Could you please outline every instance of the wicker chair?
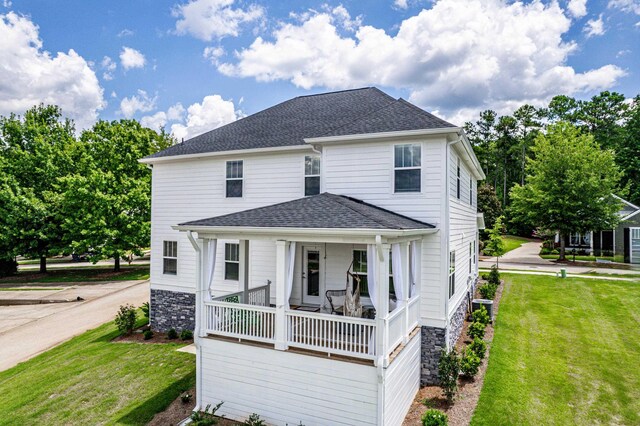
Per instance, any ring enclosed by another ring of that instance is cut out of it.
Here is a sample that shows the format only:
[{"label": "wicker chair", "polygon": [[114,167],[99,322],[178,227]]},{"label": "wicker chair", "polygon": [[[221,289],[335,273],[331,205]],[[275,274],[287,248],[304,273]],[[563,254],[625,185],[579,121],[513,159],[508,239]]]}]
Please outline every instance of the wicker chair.
[{"label": "wicker chair", "polygon": [[331,310],[331,314],[343,315],[344,311],[344,303],[346,295],[346,290],[327,290],[325,293],[326,298],[329,303]]}]

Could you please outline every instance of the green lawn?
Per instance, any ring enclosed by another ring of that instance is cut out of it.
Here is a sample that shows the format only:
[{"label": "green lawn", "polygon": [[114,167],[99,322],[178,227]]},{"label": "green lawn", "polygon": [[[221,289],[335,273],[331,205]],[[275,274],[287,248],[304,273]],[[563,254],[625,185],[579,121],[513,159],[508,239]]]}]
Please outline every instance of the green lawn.
[{"label": "green lawn", "polygon": [[531,241],[531,240],[526,238],[515,236],[506,235],[502,237],[504,243],[505,249],[505,253],[515,249],[519,247],[524,243]]},{"label": "green lawn", "polygon": [[123,266],[121,271],[117,273],[113,272],[112,268],[98,267],[91,268],[55,269],[51,269],[45,274],[41,274],[36,271],[20,271],[14,276],[4,278],[0,280],[0,284],[5,283],[20,283],[41,282],[45,283],[52,282],[72,282],[95,281],[128,280],[143,280],[149,278],[149,266]]},{"label": "green lawn", "polygon": [[[587,261],[594,262],[598,259],[613,261],[618,262],[624,262],[624,256],[620,255],[616,255],[615,257],[607,256],[596,256],[576,255],[574,260],[583,261]],[[541,258],[551,260],[557,260],[560,256],[557,254],[550,254],[548,255],[540,255]],[[574,256],[569,252],[567,252],[565,257],[569,260],[573,260]]]},{"label": "green lawn", "polygon": [[0,425],[110,425],[114,424],[131,425],[145,425],[155,413],[161,411],[182,392],[193,386],[195,382],[195,356],[175,351],[181,344],[110,343],[110,339],[118,335],[113,324],[109,323],[79,336],[16,367],[0,373]]},{"label": "green lawn", "polygon": [[488,369],[478,406],[472,420],[472,425],[545,425],[640,424],[640,329],[639,325],[640,285],[636,283],[574,278],[562,279],[545,276],[502,274],[506,282],[497,320]]}]

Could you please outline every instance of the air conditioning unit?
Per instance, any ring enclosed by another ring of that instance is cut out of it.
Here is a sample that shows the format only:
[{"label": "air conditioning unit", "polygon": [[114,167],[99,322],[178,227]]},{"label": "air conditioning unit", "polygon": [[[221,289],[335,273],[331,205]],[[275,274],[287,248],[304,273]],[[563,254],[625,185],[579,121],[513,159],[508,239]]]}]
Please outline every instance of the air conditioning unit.
[{"label": "air conditioning unit", "polygon": [[473,299],[472,302],[472,312],[478,309],[482,306],[484,306],[490,318],[490,319],[492,323],[494,319],[493,310],[493,300],[485,299]]}]

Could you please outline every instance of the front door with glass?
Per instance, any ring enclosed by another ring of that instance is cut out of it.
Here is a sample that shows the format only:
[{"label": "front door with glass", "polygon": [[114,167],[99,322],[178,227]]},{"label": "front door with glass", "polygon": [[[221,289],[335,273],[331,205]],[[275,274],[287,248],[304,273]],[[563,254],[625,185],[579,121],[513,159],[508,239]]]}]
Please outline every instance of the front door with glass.
[{"label": "front door with glass", "polygon": [[303,287],[302,303],[307,304],[320,305],[321,303],[324,287],[322,269],[322,251],[320,247],[310,246],[303,247],[303,273],[302,277]]}]

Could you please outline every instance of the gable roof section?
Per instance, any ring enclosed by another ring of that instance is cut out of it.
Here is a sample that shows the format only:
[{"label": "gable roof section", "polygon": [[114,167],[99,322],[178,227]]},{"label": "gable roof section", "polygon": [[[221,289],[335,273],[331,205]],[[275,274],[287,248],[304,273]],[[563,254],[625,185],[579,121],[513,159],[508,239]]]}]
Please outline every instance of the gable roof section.
[{"label": "gable roof section", "polygon": [[397,100],[376,88],[363,88],[322,94],[297,97],[198,136],[147,157],[145,159],[228,151],[305,145],[305,138],[342,135],[456,127],[401,99]]},{"label": "gable roof section", "polygon": [[359,229],[382,230],[432,230],[434,226],[390,211],[351,197],[324,193],[317,195],[272,205],[205,219],[182,223],[177,226],[184,229],[205,227],[269,228],[328,229]]},{"label": "gable roof section", "polygon": [[639,207],[624,199],[614,194],[612,194],[614,197],[623,203],[623,207],[621,209],[618,213],[621,218],[620,220],[623,221],[627,220],[636,215],[640,213],[640,207]]}]

